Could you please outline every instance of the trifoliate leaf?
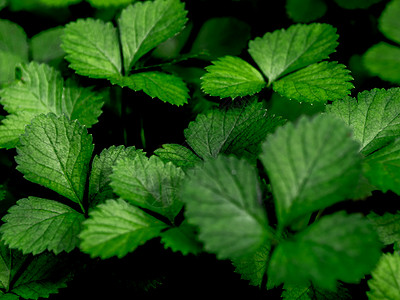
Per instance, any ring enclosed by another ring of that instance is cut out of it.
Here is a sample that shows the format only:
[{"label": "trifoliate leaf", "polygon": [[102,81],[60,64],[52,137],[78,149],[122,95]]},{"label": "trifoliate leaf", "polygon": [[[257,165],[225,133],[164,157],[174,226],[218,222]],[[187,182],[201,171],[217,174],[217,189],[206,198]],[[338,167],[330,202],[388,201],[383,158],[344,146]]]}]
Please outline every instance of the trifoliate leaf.
[{"label": "trifoliate leaf", "polygon": [[70,119],[78,119],[80,123],[89,127],[96,123],[98,118],[101,113],[101,108],[103,104],[103,95],[98,93],[93,92],[91,88],[83,88],[76,85],[72,80],[68,80],[64,87],[64,82],[59,71],[44,64],[40,64],[33,62],[29,64],[20,66],[21,74],[20,80],[0,90],[0,102],[4,105],[4,109],[9,113],[3,121],[0,127],[0,147],[9,148],[15,147],[19,142],[19,137],[24,131],[25,126],[29,124],[32,119],[39,114],[52,112],[58,115],[63,114],[67,115]]},{"label": "trifoliate leaf", "polygon": [[400,212],[395,213],[397,214],[386,213],[382,215],[379,215],[371,211],[367,216],[369,220],[373,225],[379,235],[380,239],[384,244],[384,245],[388,245],[393,244],[400,241]]},{"label": "trifoliate leaf", "polygon": [[[393,0],[388,3],[380,16],[378,26],[380,30],[387,38],[396,42],[400,45],[400,22],[399,18],[400,10],[400,0]],[[378,2],[381,0],[371,0],[370,1]]]},{"label": "trifoliate leaf", "polygon": [[82,126],[76,121],[70,121],[64,116],[59,117],[51,113],[47,115],[40,115],[32,120],[32,124],[27,126],[25,134],[21,136],[21,143],[16,150],[18,154],[15,159],[18,164],[17,169],[22,173],[27,180],[37,183],[51,189],[75,202],[79,203],[83,209],[82,204],[88,170],[94,146],[92,143],[92,136],[88,134],[86,128]]},{"label": "trifoliate leaf", "polygon": [[109,200],[104,203],[99,205],[89,213],[90,217],[84,223],[84,228],[80,235],[82,242],[80,247],[82,251],[88,253],[93,257],[99,256],[103,259],[115,256],[120,258],[133,251],[139,246],[143,244],[147,241],[159,235],[161,230],[167,227],[167,225],[146,213],[141,209],[131,205],[121,199],[119,200]]},{"label": "trifoliate leaf", "polygon": [[343,8],[348,9],[365,9],[376,3],[380,2],[382,0],[335,0],[336,3]]},{"label": "trifoliate leaf", "polygon": [[143,72],[134,74],[121,80],[115,81],[113,79],[112,83],[122,86],[127,86],[131,89],[137,91],[141,90],[153,98],[156,97],[164,102],[167,102],[179,106],[187,103],[189,96],[189,91],[184,81],[180,77],[170,74],[155,71],[153,72]]},{"label": "trifoliate leaf", "polygon": [[177,144],[164,144],[161,148],[154,150],[154,154],[161,158],[162,161],[167,162],[171,162],[178,167],[182,168],[184,170],[192,168],[197,164],[201,162],[202,160],[189,149],[181,145]]},{"label": "trifoliate leaf", "polygon": [[342,211],[322,218],[302,232],[296,234],[293,238],[280,243],[275,250],[272,255],[268,271],[268,278],[276,285],[283,283],[291,285],[308,285],[310,280],[316,288],[335,290],[337,279],[346,283],[357,283],[368,273],[373,269],[381,254],[381,245],[378,236],[369,222],[357,214],[347,215]]},{"label": "trifoliate leaf", "polygon": [[384,192],[390,190],[400,195],[400,139],[396,139],[395,141],[384,147],[374,152],[367,157],[365,159],[363,163],[363,169],[365,176],[374,187]]},{"label": "trifoliate leaf", "polygon": [[314,23],[309,25],[301,24],[297,24],[293,25],[287,29],[277,30],[271,33],[267,33],[261,38],[259,37],[249,42],[249,53],[268,79],[270,84],[280,77],[293,71],[328,58],[330,54],[334,52],[338,44],[337,39],[336,29],[330,25]]},{"label": "trifoliate leaf", "polygon": [[100,20],[88,19],[80,19],[66,25],[62,39],[62,47],[66,53],[66,60],[70,63],[70,67],[78,74],[94,78],[117,78],[121,75],[122,65],[118,36],[116,28],[109,22],[106,23]]},{"label": "trifoliate leaf", "polygon": [[223,98],[229,97],[234,98],[248,95],[252,95],[260,91],[266,84],[263,77],[259,71],[245,61],[238,57],[230,56],[225,56],[216,61],[212,61],[213,65],[206,67],[207,72],[201,79],[202,81],[201,86],[203,91],[209,95],[216,96]]},{"label": "trifoliate leaf", "polygon": [[23,29],[18,25],[7,20],[0,19],[0,62],[1,60],[0,69],[0,84],[10,82],[14,79],[15,73],[15,66],[20,63],[24,63],[28,61],[28,47],[27,38],[25,33]]},{"label": "trifoliate leaf", "polygon": [[272,234],[272,230],[268,225],[267,217],[261,203],[261,193],[256,170],[245,161],[232,157],[221,156],[214,160],[208,160],[203,167],[196,170],[185,183],[182,188],[182,199],[186,202],[185,214],[189,222],[199,227],[199,238],[205,245],[206,250],[216,254],[219,259],[236,258],[252,253],[265,243]]},{"label": "trifoliate leaf", "polygon": [[173,227],[170,229],[161,233],[161,241],[166,249],[169,248],[175,252],[180,251],[183,255],[192,254],[197,254],[202,251],[203,245],[198,241],[197,236],[197,229],[194,225],[189,224],[185,221],[178,227]]},{"label": "trifoliate leaf", "polygon": [[188,127],[184,132],[185,137],[190,147],[202,158],[216,158],[220,153],[229,154],[233,154],[239,157],[247,157],[253,159],[258,155],[261,150],[261,143],[269,133],[273,132],[276,127],[285,123],[282,119],[269,115],[261,103],[254,100],[249,103],[245,103],[225,109],[216,109],[210,110],[203,114],[198,115],[195,121],[191,122]]},{"label": "trifoliate leaf", "polygon": [[153,156],[149,159],[143,155],[139,155],[132,159],[124,159],[119,161],[113,168],[113,174],[110,175],[111,181],[111,186],[115,193],[132,204],[145,208],[158,213],[168,218],[172,222],[181,209],[183,205],[180,199],[179,191],[184,174],[182,170],[171,163],[164,163],[158,156]]},{"label": "trifoliate leaf", "polygon": [[87,0],[91,5],[92,7],[99,8],[103,8],[118,7],[126,5],[136,1],[137,0]]},{"label": "trifoliate leaf", "polygon": [[282,298],[286,300],[343,300],[352,299],[348,292],[348,290],[342,286],[343,285],[338,284],[337,291],[333,291],[322,289],[318,289],[312,286],[284,286],[284,290],[282,294]]},{"label": "trifoliate leaf", "polygon": [[286,0],[286,11],[288,15],[293,21],[298,22],[308,22],[313,21],[321,17],[326,13],[327,7],[326,3],[322,0]]},{"label": "trifoliate leaf", "polygon": [[232,262],[235,267],[235,272],[240,274],[242,280],[248,280],[250,285],[261,287],[267,268],[271,249],[270,244],[266,243],[268,244],[262,246],[253,253],[246,256],[235,259]]},{"label": "trifoliate leaf", "polygon": [[334,115],[342,120],[353,129],[353,138],[361,143],[360,152],[366,156],[388,144],[397,138],[400,133],[400,88],[392,88],[387,90],[383,89],[374,89],[362,92],[357,95],[357,99],[349,97],[347,97],[342,100],[336,101],[331,105],[327,106],[327,112]]},{"label": "trifoliate leaf", "polygon": [[70,252],[77,246],[78,240],[77,236],[81,228],[81,223],[84,219],[84,216],[68,206],[52,200],[34,197],[30,197],[17,201],[17,204],[11,207],[6,215],[1,220],[5,222],[0,228],[2,235],[2,239],[12,248],[16,248],[20,250],[24,253],[31,253],[35,255],[46,250],[52,251],[57,254],[63,251]]},{"label": "trifoliate leaf", "polygon": [[64,50],[61,47],[61,38],[64,32],[64,27],[56,27],[41,32],[37,35],[33,36],[30,42],[30,47],[32,55],[32,60],[39,62],[49,63],[47,64],[55,65],[62,60],[65,54]]},{"label": "trifoliate leaf", "polygon": [[367,50],[363,57],[363,62],[366,68],[370,73],[372,75],[377,76],[382,79],[393,83],[400,84],[400,48],[389,44],[384,42],[380,42]]},{"label": "trifoliate leaf", "polygon": [[399,300],[400,298],[400,257],[397,253],[393,254],[387,253],[383,254],[376,267],[371,274],[373,278],[368,281],[368,285],[371,291],[367,291],[368,299],[373,300]]},{"label": "trifoliate leaf", "polygon": [[329,206],[333,204],[346,199],[349,194],[353,192],[354,187],[358,182],[361,171],[361,157],[358,151],[360,145],[351,138],[351,131],[342,121],[330,116],[320,115],[311,119],[303,117],[295,124],[289,123],[277,129],[273,135],[269,135],[263,146],[263,153],[259,156],[265,167],[270,180],[275,201],[278,220],[281,226],[287,225],[298,217]]},{"label": "trifoliate leaf", "polygon": [[192,54],[198,54],[202,58],[210,60],[227,55],[240,55],[242,50],[246,47],[250,36],[251,27],[246,23],[233,17],[219,17],[215,18],[211,18],[206,20],[201,27],[192,45],[190,52]]},{"label": "trifoliate leaf", "polygon": [[95,156],[92,163],[91,171],[89,181],[89,204],[92,206],[96,205],[97,203],[105,200],[114,198],[114,194],[110,185],[109,185],[111,181],[110,176],[112,173],[112,167],[120,160],[128,157],[133,159],[138,155],[145,155],[141,150],[138,150],[134,147],[130,147],[126,148],[123,146],[112,146],[109,148],[103,150],[100,154]]},{"label": "trifoliate leaf", "polygon": [[313,64],[298,71],[288,75],[273,83],[273,89],[282,95],[290,99],[294,99],[299,101],[312,102],[323,102],[341,99],[349,94],[351,89],[354,88],[353,84],[349,82],[354,79],[349,73],[345,66],[336,62],[325,62]]},{"label": "trifoliate leaf", "polygon": [[126,75],[140,58],[158,45],[181,31],[187,21],[186,16],[187,12],[184,8],[184,4],[178,0],[156,0],[154,1],[138,2],[128,7],[122,11],[118,22],[120,30],[120,34],[123,56],[123,62]]}]

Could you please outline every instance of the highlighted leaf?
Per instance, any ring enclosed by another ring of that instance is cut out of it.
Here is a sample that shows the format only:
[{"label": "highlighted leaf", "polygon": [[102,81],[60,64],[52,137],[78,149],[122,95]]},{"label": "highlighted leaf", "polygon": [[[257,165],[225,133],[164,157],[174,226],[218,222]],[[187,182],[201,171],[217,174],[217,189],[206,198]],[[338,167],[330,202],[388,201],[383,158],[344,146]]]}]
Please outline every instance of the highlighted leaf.
[{"label": "highlighted leaf", "polygon": [[66,53],[66,60],[70,63],[70,67],[78,74],[94,78],[115,78],[121,75],[122,66],[119,42],[117,32],[111,22],[106,23],[100,20],[88,19],[78,19],[77,21],[67,24],[64,30],[64,35],[62,39],[62,47]]},{"label": "highlighted leaf", "polygon": [[206,67],[207,72],[201,79],[202,81],[201,86],[204,92],[213,96],[218,96],[222,98],[229,97],[234,98],[248,95],[252,95],[260,91],[266,84],[263,77],[259,71],[245,61],[238,57],[230,56],[225,56],[216,61],[212,61],[213,65]]},{"label": "highlighted leaf", "polygon": [[275,201],[277,217],[281,226],[288,225],[300,217],[344,200],[351,194],[359,179],[361,171],[361,157],[358,150],[360,145],[352,139],[350,129],[341,121],[329,116],[320,115],[312,119],[303,116],[296,124],[290,123],[278,128],[274,134],[268,136],[266,141],[263,145],[263,153],[259,156],[265,167],[270,180]]},{"label": "highlighted leaf", "polygon": [[41,253],[46,250],[52,251],[57,254],[63,251],[68,252],[72,251],[78,245],[78,234],[81,229],[81,223],[84,219],[84,216],[71,208],[65,205],[52,200],[33,197],[19,200],[16,205],[11,207],[6,215],[1,220],[5,222],[0,228],[2,235],[2,239],[12,248],[17,248],[24,253],[31,253],[35,255]]},{"label": "highlighted leaf", "polygon": [[27,126],[25,134],[21,136],[21,144],[17,149],[18,154],[15,159],[18,164],[17,168],[24,176],[28,180],[42,185],[53,190],[75,202],[79,203],[83,209],[82,204],[87,175],[89,170],[89,164],[93,151],[92,136],[88,134],[86,128],[82,126],[76,121],[70,121],[64,116],[58,117],[51,113],[47,115],[40,115],[32,120],[32,124]]},{"label": "highlighted leaf", "polygon": [[84,228],[80,235],[82,240],[81,247],[82,251],[89,253],[93,258],[98,256],[103,259],[115,256],[120,258],[133,251],[139,246],[143,244],[147,241],[159,235],[161,230],[167,227],[167,225],[146,213],[142,210],[127,203],[121,200],[109,200],[98,206],[88,214],[91,216],[84,223]]},{"label": "highlighted leaf", "polygon": [[216,254],[219,259],[231,259],[250,254],[266,243],[267,239],[272,235],[272,230],[268,225],[267,217],[264,209],[260,203],[260,189],[255,169],[245,161],[232,157],[221,156],[214,160],[208,160],[202,168],[197,168],[182,187],[182,197],[186,204],[185,214],[189,222],[199,227],[199,238],[205,245],[206,250]]},{"label": "highlighted leaf", "polygon": [[122,11],[118,23],[119,25],[125,72],[127,75],[130,70],[140,58],[158,45],[181,31],[187,21],[186,16],[187,12],[184,8],[184,4],[178,0],[157,0],[153,1],[138,2],[128,7]]},{"label": "highlighted leaf", "polygon": [[400,288],[399,284],[400,278],[400,256],[396,253],[393,254],[387,253],[383,254],[376,267],[371,274],[373,278],[368,281],[368,285],[371,291],[367,291],[368,299],[375,300],[394,299],[398,299],[400,294]]},{"label": "highlighted leaf", "polygon": [[163,163],[161,159],[156,156],[152,156],[149,160],[145,155],[139,155],[132,159],[126,159],[119,161],[113,169],[113,173],[111,176],[111,185],[115,193],[132,204],[145,208],[158,213],[166,217],[172,222],[181,209],[183,205],[180,199],[179,192],[180,187],[184,174],[182,170],[171,163]]},{"label": "highlighted leaf", "polygon": [[259,37],[249,42],[249,53],[268,79],[270,84],[280,77],[291,72],[320,61],[329,57],[330,54],[334,52],[338,44],[337,39],[336,29],[330,25],[326,24],[313,23],[308,25],[302,24],[297,24],[293,25],[287,29],[277,30],[271,33],[267,33],[261,38]]},{"label": "highlighted leaf", "polygon": [[273,89],[282,95],[290,99],[295,99],[301,102],[323,102],[341,99],[349,94],[351,89],[355,87],[349,81],[353,80],[349,70],[347,70],[345,66],[336,62],[325,62],[313,64],[298,71],[288,75],[273,83]]},{"label": "highlighted leaf", "polygon": [[334,290],[338,280],[348,283],[357,283],[374,268],[381,254],[381,245],[377,235],[371,225],[358,214],[348,215],[340,212],[322,218],[303,231],[297,234],[291,239],[280,243],[275,250],[272,255],[268,272],[268,278],[276,285],[283,283],[291,285],[308,285],[310,280],[317,288]]}]

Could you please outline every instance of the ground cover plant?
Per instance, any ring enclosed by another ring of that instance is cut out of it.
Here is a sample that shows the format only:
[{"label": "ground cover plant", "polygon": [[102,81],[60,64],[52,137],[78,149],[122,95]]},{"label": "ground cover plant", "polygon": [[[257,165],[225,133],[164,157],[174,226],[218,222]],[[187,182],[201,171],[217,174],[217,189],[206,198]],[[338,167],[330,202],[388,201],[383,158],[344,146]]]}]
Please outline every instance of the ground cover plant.
[{"label": "ground cover plant", "polygon": [[218,7],[212,0],[68,0],[2,0],[0,4],[0,161],[2,171],[0,177],[0,299],[69,299],[78,295],[85,297],[137,298],[210,296],[285,299],[400,299],[400,205],[400,111],[399,24],[400,0],[317,0],[299,1],[222,0]]}]

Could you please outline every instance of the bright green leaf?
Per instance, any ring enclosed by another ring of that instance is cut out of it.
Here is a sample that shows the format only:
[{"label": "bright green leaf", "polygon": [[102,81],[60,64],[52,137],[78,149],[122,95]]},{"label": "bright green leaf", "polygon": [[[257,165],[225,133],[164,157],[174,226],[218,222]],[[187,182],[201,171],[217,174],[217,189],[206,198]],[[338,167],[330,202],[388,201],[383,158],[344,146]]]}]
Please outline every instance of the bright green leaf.
[{"label": "bright green leaf", "polygon": [[338,44],[337,39],[336,29],[330,25],[326,24],[313,23],[308,25],[302,24],[296,24],[286,29],[277,30],[271,33],[267,33],[261,38],[259,37],[249,42],[249,53],[269,80],[269,84],[273,82],[280,77],[291,72],[320,61],[329,57],[330,54],[334,52]]},{"label": "bright green leaf", "polygon": [[[400,21],[399,17],[400,11],[400,0],[393,0],[388,3],[380,16],[378,26],[380,30],[387,38],[396,42],[400,44]],[[377,2],[381,0],[369,0]]]},{"label": "bright green leaf", "polygon": [[79,3],[80,2],[83,0],[39,0],[40,3],[50,7],[64,7]]},{"label": "bright green leaf", "polygon": [[342,121],[330,116],[321,115],[311,119],[303,116],[296,124],[290,123],[277,129],[275,133],[269,136],[263,146],[263,153],[259,156],[265,167],[271,183],[276,206],[276,212],[280,226],[288,225],[297,218],[317,210],[325,208],[333,204],[346,199],[349,194],[353,192],[354,187],[358,182],[361,170],[361,157],[358,151],[360,145],[351,138],[351,131]]},{"label": "bright green leaf", "polygon": [[89,170],[89,164],[93,151],[92,136],[88,134],[86,128],[82,126],[76,121],[70,121],[64,116],[58,117],[51,113],[47,115],[40,115],[32,120],[32,124],[26,127],[26,133],[21,136],[21,143],[16,150],[18,154],[15,159],[18,164],[17,168],[24,176],[28,180],[42,185],[53,190],[75,202],[79,203],[83,209],[82,204],[87,175]]},{"label": "bright green leaf", "polygon": [[183,255],[192,254],[196,255],[201,252],[203,245],[198,241],[197,236],[197,229],[194,225],[189,224],[185,221],[178,227],[173,227],[170,229],[161,233],[161,241],[166,249],[169,248],[175,252],[180,251]]},{"label": "bright green leaf", "polygon": [[92,6],[96,8],[106,8],[123,6],[131,3],[137,1],[135,0],[87,0],[91,5]]},{"label": "bright green leaf", "polygon": [[290,99],[294,99],[300,102],[325,102],[340,99],[350,94],[350,90],[355,87],[349,82],[353,79],[349,70],[347,70],[345,66],[336,62],[325,62],[313,64],[298,71],[288,75],[273,83],[273,89],[282,95]]},{"label": "bright green leaf", "polygon": [[106,23],[100,20],[90,19],[80,19],[66,25],[62,39],[62,47],[66,53],[66,60],[70,63],[70,67],[78,74],[94,78],[118,78],[121,74],[122,66],[119,42],[116,28],[109,22]]},{"label": "bright green leaf", "polygon": [[63,251],[70,252],[77,246],[78,240],[77,236],[81,228],[81,223],[84,219],[84,216],[66,205],[50,200],[34,197],[19,200],[16,205],[11,207],[8,212],[1,220],[5,222],[0,228],[2,235],[2,239],[12,248],[17,248],[24,253],[31,253],[35,255],[46,250],[52,251],[57,254]]},{"label": "bright green leaf", "polygon": [[381,246],[378,236],[369,222],[357,214],[347,215],[343,211],[322,218],[302,232],[296,234],[293,238],[280,243],[272,254],[268,272],[269,279],[276,285],[283,283],[293,285],[308,285],[310,280],[316,288],[335,290],[337,279],[346,283],[357,283],[374,268],[381,254]]},{"label": "bright green leaf", "polygon": [[98,256],[103,259],[115,256],[120,258],[133,251],[139,246],[143,244],[147,241],[159,235],[161,230],[165,229],[167,225],[146,213],[139,208],[135,207],[120,199],[121,200],[109,200],[98,206],[88,214],[91,216],[84,223],[84,228],[80,235],[82,240],[81,247],[82,251],[89,253],[93,258]]},{"label": "bright green leaf", "polygon": [[272,234],[272,230],[268,225],[267,217],[261,203],[261,193],[256,170],[245,161],[232,157],[221,156],[216,159],[207,161],[202,168],[196,169],[182,187],[182,199],[186,202],[185,214],[189,222],[199,227],[199,238],[205,245],[206,250],[216,254],[219,259],[236,258],[252,253],[265,243]]},{"label": "bright green leaf", "polygon": [[143,155],[139,155],[132,159],[128,159],[120,160],[113,168],[113,174],[110,175],[111,181],[111,186],[115,193],[132,204],[145,208],[158,213],[166,217],[173,222],[174,219],[181,209],[183,205],[180,199],[179,192],[184,173],[182,170],[171,163],[164,163],[161,159],[154,155],[150,159]]},{"label": "bright green leaf", "polygon": [[133,159],[138,155],[145,155],[141,150],[136,150],[135,147],[112,146],[109,148],[103,150],[100,154],[95,156],[92,163],[91,171],[89,181],[89,201],[91,206],[93,206],[99,202],[109,199],[114,198],[114,194],[110,185],[109,185],[111,181],[110,176],[112,173],[112,167],[116,165],[117,161],[128,157]]},{"label": "bright green leaf", "polygon": [[138,2],[128,7],[122,11],[118,22],[120,30],[120,35],[122,48],[125,73],[128,74],[130,70],[140,58],[158,45],[181,31],[187,21],[186,16],[187,12],[184,8],[184,4],[178,0],[157,0],[153,1]]},{"label": "bright green leaf", "polygon": [[400,84],[400,48],[384,42],[380,42],[367,50],[363,57],[363,62],[366,68],[370,73],[372,75],[377,76],[382,79],[393,83]]},{"label": "bright green leaf", "polygon": [[22,112],[14,114],[7,115],[1,122],[0,131],[0,147],[8,149],[16,147],[19,142],[19,136],[25,132],[25,127],[31,120],[35,116],[31,113],[22,111]]},{"label": "bright green leaf", "polygon": [[216,157],[221,153],[247,157],[253,159],[258,155],[261,150],[261,143],[269,133],[273,132],[275,128],[284,123],[282,119],[269,115],[261,103],[254,100],[249,103],[242,103],[238,105],[223,109],[212,109],[203,114],[198,115],[195,121],[191,122],[188,127],[184,132],[188,145],[203,159]]},{"label": "bright green leaf", "polygon": [[386,253],[388,254],[383,254],[376,267],[371,274],[373,278],[368,281],[368,285],[371,291],[367,291],[368,299],[373,300],[400,300],[400,257],[398,254],[394,254]]},{"label": "bright green leaf", "polygon": [[334,115],[342,120],[353,129],[353,136],[355,140],[359,141],[361,145],[360,152],[366,156],[370,154],[395,140],[400,135],[400,88],[391,88],[387,90],[383,89],[373,89],[369,91],[363,91],[357,95],[357,99],[349,97],[347,97],[342,100],[336,101],[331,105],[327,106],[327,112]]},{"label": "bright green leaf", "polygon": [[313,21],[321,17],[326,13],[327,7],[326,3],[322,0],[286,0],[286,11],[288,15],[293,21],[297,22],[308,22]]},{"label": "bright green leaf", "polygon": [[382,214],[384,215],[379,215],[371,211],[367,216],[369,220],[373,225],[379,235],[381,241],[386,245],[393,244],[400,241],[400,211],[395,214],[387,213]]},{"label": "bright green leaf", "polygon": [[212,62],[213,65],[206,67],[207,73],[201,78],[202,82],[201,86],[203,91],[208,94],[214,96],[218,96],[222,98],[230,97],[232,98],[240,97],[248,95],[252,95],[260,91],[266,84],[263,77],[259,71],[245,61],[238,57],[230,56],[226,56]]},{"label": "bright green leaf", "polygon": [[193,168],[194,166],[202,161],[200,158],[189,149],[181,145],[177,144],[164,144],[161,148],[154,150],[154,154],[161,158],[162,161],[167,162],[171,162],[178,167],[182,168],[183,170]]}]

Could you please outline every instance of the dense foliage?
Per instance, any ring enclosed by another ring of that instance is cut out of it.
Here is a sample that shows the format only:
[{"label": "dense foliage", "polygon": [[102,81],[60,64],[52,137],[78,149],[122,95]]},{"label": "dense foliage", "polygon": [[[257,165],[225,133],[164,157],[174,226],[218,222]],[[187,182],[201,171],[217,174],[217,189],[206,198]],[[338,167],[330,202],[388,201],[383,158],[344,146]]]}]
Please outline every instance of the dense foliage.
[{"label": "dense foliage", "polygon": [[283,1],[241,0],[221,0],[218,6],[212,0],[0,0],[0,162],[2,170],[0,177],[0,299],[69,299],[78,295],[86,297],[134,298],[212,296],[244,296],[250,299],[400,299],[400,100],[400,0],[289,0]]}]

